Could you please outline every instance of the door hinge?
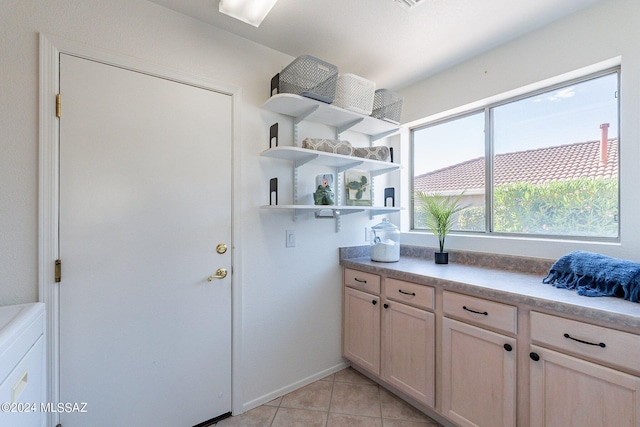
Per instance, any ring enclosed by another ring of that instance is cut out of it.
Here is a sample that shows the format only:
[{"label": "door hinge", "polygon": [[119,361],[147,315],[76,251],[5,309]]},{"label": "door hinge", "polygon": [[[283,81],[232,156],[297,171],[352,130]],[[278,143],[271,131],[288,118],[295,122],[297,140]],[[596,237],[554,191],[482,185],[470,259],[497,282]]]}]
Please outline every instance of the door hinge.
[{"label": "door hinge", "polygon": [[54,274],[55,278],[55,282],[57,283],[61,282],[61,261],[62,260],[59,259],[55,260],[55,270]]},{"label": "door hinge", "polygon": [[56,96],[56,117],[60,118],[61,116],[61,95],[59,92]]}]

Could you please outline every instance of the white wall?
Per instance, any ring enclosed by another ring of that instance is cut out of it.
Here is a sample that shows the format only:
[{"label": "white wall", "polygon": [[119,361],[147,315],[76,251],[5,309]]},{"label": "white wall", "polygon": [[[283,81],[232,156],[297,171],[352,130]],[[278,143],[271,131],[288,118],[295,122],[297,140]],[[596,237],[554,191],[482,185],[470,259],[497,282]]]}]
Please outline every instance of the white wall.
[{"label": "white wall", "polygon": [[[242,229],[242,239],[235,242],[242,259],[242,301],[242,379],[243,403],[246,408],[257,405],[281,390],[340,364],[341,281],[337,247],[364,244],[364,226],[379,222],[357,213],[343,218],[341,233],[334,233],[334,221],[303,218],[295,222],[289,216],[260,210],[258,206],[268,203],[267,179],[278,175],[284,198],[291,175],[289,168],[258,156],[268,145],[268,126],[280,119],[284,145],[291,142],[289,121],[259,108],[267,97],[270,78],[292,58],[221,31],[142,0],[4,0],[0,2],[0,50],[2,54],[0,88],[0,262],[0,305],[37,301],[38,123],[38,32],[44,32],[243,88],[242,137],[236,149],[240,150],[242,179],[236,196],[242,200],[235,216]],[[640,216],[640,201],[633,200],[638,178],[640,51],[632,44],[640,38],[640,13],[636,0],[606,0],[595,7],[486,54],[405,90],[405,117],[414,120],[619,55],[623,62],[621,138],[622,142],[623,244],[611,252],[628,255],[640,246],[640,231],[633,231],[633,219]],[[556,257],[555,249],[546,253],[545,247],[515,242],[476,243],[450,237],[451,247]],[[292,250],[284,247],[286,229],[296,229],[298,246]],[[427,239],[421,236],[413,241],[408,236],[404,243],[421,243]],[[313,132],[331,134],[329,129],[312,129]]]},{"label": "white wall", "polygon": [[[539,83],[617,57],[621,58],[620,138],[621,244],[600,244],[589,242],[566,242],[529,239],[451,235],[447,240],[447,248],[549,258],[556,258],[573,249],[589,250],[624,258],[640,260],[640,199],[638,195],[640,183],[640,49],[637,44],[640,39],[640,3],[636,0],[603,0],[592,7],[518,39],[404,89],[403,122],[419,123],[423,119],[486,99],[500,99],[523,87]],[[404,243],[435,247],[437,241],[433,236],[422,233],[406,233],[402,235]],[[404,165],[408,166],[408,132],[404,132],[402,144]],[[402,223],[403,230],[408,231],[408,216],[404,215]],[[410,169],[406,166],[404,179],[408,182]]]},{"label": "white wall", "polygon": [[[242,282],[233,285],[242,287],[242,349],[241,384],[233,384],[242,389],[244,408],[254,406],[272,397],[274,393],[341,365],[341,276],[337,247],[364,243],[364,225],[377,223],[360,214],[343,219],[342,233],[334,233],[334,222],[304,218],[294,223],[289,215],[260,211],[259,206],[268,203],[268,179],[274,176],[281,178],[281,191],[286,195],[292,172],[285,165],[259,157],[259,153],[268,147],[268,126],[280,118],[284,144],[291,143],[291,122],[259,108],[268,97],[270,78],[292,58],[142,0],[2,0],[0,4],[0,50],[2,54],[0,88],[0,269],[0,305],[37,301],[38,231],[38,32],[54,35],[242,88],[244,101],[241,107],[242,135],[236,149],[240,150],[242,178],[235,196],[241,200],[239,211],[234,213],[242,231],[241,239],[235,242],[242,259]],[[296,229],[297,248],[285,249],[285,229]]]}]

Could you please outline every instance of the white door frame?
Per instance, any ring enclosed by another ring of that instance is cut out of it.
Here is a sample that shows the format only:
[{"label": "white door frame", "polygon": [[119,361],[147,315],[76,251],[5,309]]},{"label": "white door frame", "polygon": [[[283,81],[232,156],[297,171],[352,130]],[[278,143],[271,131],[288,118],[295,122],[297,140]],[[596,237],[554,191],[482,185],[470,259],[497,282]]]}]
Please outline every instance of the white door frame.
[{"label": "white door frame", "polygon": [[[47,326],[47,402],[58,403],[60,395],[59,358],[59,290],[54,278],[54,261],[59,258],[58,224],[59,204],[59,123],[56,117],[56,96],[59,92],[59,59],[61,53],[68,54],[141,73],[222,93],[232,97],[232,214],[240,211],[238,192],[241,188],[240,175],[237,165],[241,165],[239,145],[240,139],[240,114],[242,98],[242,88],[219,83],[166,68],[112,52],[105,51],[53,36],[40,34],[39,121],[39,213],[38,221],[39,233],[39,300],[45,303]],[[240,241],[241,226],[232,219],[232,317],[232,413],[237,414],[242,413],[241,360],[241,268],[239,252],[236,243]],[[58,413],[48,413],[47,426],[52,427],[58,424]]]}]

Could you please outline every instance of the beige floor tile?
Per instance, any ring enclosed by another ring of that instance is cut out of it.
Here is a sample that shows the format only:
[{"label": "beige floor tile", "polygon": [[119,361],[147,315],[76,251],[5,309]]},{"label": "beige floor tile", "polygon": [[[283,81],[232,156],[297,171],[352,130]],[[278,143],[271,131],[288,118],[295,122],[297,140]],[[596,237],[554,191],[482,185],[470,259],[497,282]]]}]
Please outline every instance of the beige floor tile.
[{"label": "beige floor tile", "polygon": [[432,420],[421,422],[415,421],[393,420],[387,419],[383,419],[383,427],[439,427],[438,423]]},{"label": "beige floor tile", "polygon": [[335,374],[335,382],[353,383],[360,384],[376,384],[375,382],[351,368],[347,368],[340,371]]},{"label": "beige floor tile", "polygon": [[279,408],[271,426],[274,427],[324,427],[327,419],[327,412],[288,408]]},{"label": "beige floor tile", "polygon": [[409,421],[426,421],[431,419],[412,406],[402,400],[383,388],[380,388],[380,399],[381,403],[382,417],[385,418]]},{"label": "beige floor tile", "polygon": [[328,411],[331,398],[333,383],[326,381],[317,381],[315,382],[288,394],[283,397],[279,407],[317,410],[324,411]]},{"label": "beige floor tile", "polygon": [[241,415],[228,418],[217,423],[215,427],[267,427],[271,426],[278,407],[260,406]]},{"label": "beige floor tile", "polygon": [[370,384],[360,384],[342,383],[336,381],[333,386],[333,392],[331,401],[330,412],[335,413],[376,417],[381,417],[379,386]]},{"label": "beige floor tile", "polygon": [[383,427],[381,418],[367,417],[353,415],[341,414],[330,413],[328,420],[327,427]]},{"label": "beige floor tile", "polygon": [[275,399],[271,401],[264,404],[266,406],[280,406],[280,404],[282,400],[282,396],[280,397]]},{"label": "beige floor tile", "polygon": [[335,378],[335,373],[333,374],[331,374],[321,379],[321,381],[328,381],[333,382]]},{"label": "beige floor tile", "polygon": [[427,416],[355,370],[347,368],[315,382],[245,413],[219,422],[216,427],[427,427],[441,427]]}]

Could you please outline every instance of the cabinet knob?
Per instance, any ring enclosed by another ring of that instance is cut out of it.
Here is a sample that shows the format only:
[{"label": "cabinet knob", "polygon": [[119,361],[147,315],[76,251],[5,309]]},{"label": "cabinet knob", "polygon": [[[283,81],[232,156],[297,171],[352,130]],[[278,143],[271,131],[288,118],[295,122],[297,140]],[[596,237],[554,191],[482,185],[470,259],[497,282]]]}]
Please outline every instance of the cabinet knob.
[{"label": "cabinet knob", "polygon": [[372,304],[375,305],[376,305],[378,301],[376,300],[372,300]]},{"label": "cabinet knob", "polygon": [[506,351],[511,352],[512,350],[513,349],[511,345],[507,343],[508,344],[504,344],[504,346],[503,346]]},{"label": "cabinet knob", "polygon": [[529,356],[530,356],[530,358],[534,361],[538,361],[540,360],[540,356],[536,353],[535,352],[531,352]]},{"label": "cabinet knob", "polygon": [[383,306],[386,310],[389,306],[389,305],[385,303]]}]

